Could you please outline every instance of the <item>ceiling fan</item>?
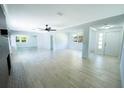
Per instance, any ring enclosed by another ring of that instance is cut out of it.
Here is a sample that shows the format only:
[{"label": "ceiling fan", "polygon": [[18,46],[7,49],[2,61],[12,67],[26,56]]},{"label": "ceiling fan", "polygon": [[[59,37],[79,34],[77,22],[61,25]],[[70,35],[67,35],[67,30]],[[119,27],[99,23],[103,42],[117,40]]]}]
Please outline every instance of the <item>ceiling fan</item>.
[{"label": "ceiling fan", "polygon": [[44,25],[47,26],[43,29],[44,28],[38,28],[39,30],[44,31],[48,31],[48,32],[52,31],[56,31],[56,29],[52,29],[49,25],[48,27],[48,24]]}]

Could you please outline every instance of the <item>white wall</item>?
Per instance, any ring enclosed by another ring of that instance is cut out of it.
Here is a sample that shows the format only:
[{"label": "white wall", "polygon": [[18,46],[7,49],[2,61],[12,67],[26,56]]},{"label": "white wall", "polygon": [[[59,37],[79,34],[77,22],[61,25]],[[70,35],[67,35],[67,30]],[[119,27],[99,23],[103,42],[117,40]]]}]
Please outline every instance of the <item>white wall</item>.
[{"label": "white wall", "polygon": [[35,35],[27,35],[26,34],[28,40],[26,40],[28,41],[24,43],[20,42],[16,42],[16,36],[22,35],[26,35],[25,34],[15,34],[10,36],[11,43],[11,47],[15,48],[16,49],[18,47],[22,47],[27,48],[25,47],[30,48],[28,47],[32,48],[30,47],[35,47],[36,49],[37,45],[37,36]]},{"label": "white wall", "polygon": [[84,30],[84,37],[82,49],[83,49],[82,56],[82,57],[86,59],[87,58],[88,58],[89,45],[89,26],[87,26],[83,28]]},{"label": "white wall", "polygon": [[16,35],[11,35],[10,38],[10,43],[11,47],[16,48],[17,47],[16,44]]},{"label": "white wall", "polygon": [[7,57],[9,53],[8,39],[0,35],[0,87],[5,87],[3,88],[7,87],[9,77],[8,74],[8,70],[7,61]]},{"label": "white wall", "polygon": [[[81,26],[76,26],[71,28],[65,29],[64,28],[64,32],[68,33],[68,49],[72,49],[82,51],[82,58],[87,58],[88,57],[88,53],[89,41],[89,26],[85,26],[79,25]],[[83,41],[84,42],[80,43],[73,42],[72,37],[72,35],[76,33],[80,33],[80,31],[83,35]]]},{"label": "white wall", "polygon": [[96,32],[90,29],[89,38],[89,53],[93,52],[94,53],[95,52],[96,44]]},{"label": "white wall", "polygon": [[36,48],[37,46],[37,36],[33,35],[26,35],[27,37],[27,42],[16,42],[16,46],[18,47],[31,48]]},{"label": "white wall", "polygon": [[68,37],[66,33],[61,33],[63,32],[60,33],[59,31],[57,34],[56,32],[53,36],[53,42],[54,48],[55,50],[62,49],[66,49],[67,47],[68,41]]},{"label": "white wall", "polygon": [[[49,39],[50,41],[49,34],[47,33],[32,33],[28,32],[30,33],[25,32],[27,33],[23,32],[17,33],[18,32],[14,33],[11,33],[10,39],[11,43],[11,47],[15,48],[16,49],[18,47],[35,47],[36,49],[36,47],[40,49],[50,49],[50,43]],[[25,35],[29,38],[28,39],[26,43],[17,43],[16,40],[16,36],[18,36],[19,35]]]},{"label": "white wall", "polygon": [[[51,44],[50,46],[51,42],[50,37],[52,34],[53,38],[53,44],[54,50],[62,49],[66,49],[67,48],[68,38],[67,34],[63,32],[44,32],[32,33],[28,32],[30,33],[24,32],[17,32],[15,33],[11,33],[10,39],[11,41],[11,46],[15,48],[18,47],[36,47],[40,49],[46,50],[50,50],[51,48]],[[19,35],[27,35],[28,37],[28,42],[26,43],[16,43],[16,36]]]},{"label": "white wall", "polygon": [[122,82],[121,80],[122,86],[124,89],[124,40],[123,42],[122,54],[121,59],[120,68],[121,74],[121,78]]},{"label": "white wall", "polygon": [[50,36],[49,32],[45,32],[47,33],[39,33],[37,36],[37,45],[39,49],[51,50],[50,49]]},{"label": "white wall", "polygon": [[[120,68],[121,78],[121,82],[123,89],[124,87],[124,32],[123,33],[123,41],[121,42],[123,42],[122,46],[121,57]],[[124,30],[124,28],[122,29]]]},{"label": "white wall", "polygon": [[[67,33],[57,32],[44,32],[46,33],[41,33],[37,35],[38,48],[43,49],[50,50],[51,48],[52,47],[53,47],[53,50],[64,49],[68,48],[67,47],[67,41],[68,43],[67,39],[68,41],[67,37],[68,38],[66,34]],[[51,34],[53,38],[53,42],[52,42],[51,41],[50,38]],[[52,44],[53,46],[51,46],[51,43],[54,43]]]}]

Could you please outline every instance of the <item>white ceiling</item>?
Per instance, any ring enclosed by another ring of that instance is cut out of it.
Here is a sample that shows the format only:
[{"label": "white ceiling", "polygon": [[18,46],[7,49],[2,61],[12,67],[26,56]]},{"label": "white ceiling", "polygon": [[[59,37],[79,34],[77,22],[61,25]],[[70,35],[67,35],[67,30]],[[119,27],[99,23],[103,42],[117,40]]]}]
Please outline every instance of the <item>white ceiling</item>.
[{"label": "white ceiling", "polygon": [[[35,5],[35,4],[7,4],[3,6],[5,7],[4,8],[7,16],[7,22],[10,29],[18,30],[26,30],[33,29],[41,27],[44,27],[45,24],[48,24],[54,28],[60,29],[74,26],[80,24],[82,24],[97,20],[105,18],[122,14],[124,14],[124,5],[88,5],[84,4],[86,5],[81,4],[77,5],[67,5],[69,4],[63,5],[59,5],[39,4]],[[58,12],[64,14],[61,16],[57,15]]]}]

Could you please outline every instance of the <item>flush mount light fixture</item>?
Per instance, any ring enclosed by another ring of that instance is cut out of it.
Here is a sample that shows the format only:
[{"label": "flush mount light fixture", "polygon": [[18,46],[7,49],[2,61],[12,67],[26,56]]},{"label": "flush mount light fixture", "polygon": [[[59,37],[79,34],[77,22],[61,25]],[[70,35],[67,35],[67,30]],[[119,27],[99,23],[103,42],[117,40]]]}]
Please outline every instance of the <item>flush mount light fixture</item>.
[{"label": "flush mount light fixture", "polygon": [[89,28],[95,31],[97,31],[97,29],[93,27],[91,27]]},{"label": "flush mount light fixture", "polygon": [[113,25],[105,25],[101,27],[99,28],[101,29],[108,29],[114,27]]}]

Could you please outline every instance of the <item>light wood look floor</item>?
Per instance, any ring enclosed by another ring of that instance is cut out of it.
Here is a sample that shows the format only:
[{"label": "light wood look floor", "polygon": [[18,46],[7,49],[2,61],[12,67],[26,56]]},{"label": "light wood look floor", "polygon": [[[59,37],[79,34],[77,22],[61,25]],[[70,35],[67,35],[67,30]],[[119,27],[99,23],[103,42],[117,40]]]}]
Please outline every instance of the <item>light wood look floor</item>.
[{"label": "light wood look floor", "polygon": [[116,88],[121,87],[120,75],[119,68],[119,63],[117,59],[116,58],[108,57],[104,57],[96,55],[90,55],[89,59],[82,59],[81,56],[81,52],[76,51],[72,50],[60,50],[55,52],[51,52],[39,50],[21,50],[12,54],[12,72],[9,80],[8,87],[30,87],[57,88],[55,87],[64,88],[71,88],[75,87],[80,88],[98,88],[100,87],[105,88],[103,87],[110,88]]}]

